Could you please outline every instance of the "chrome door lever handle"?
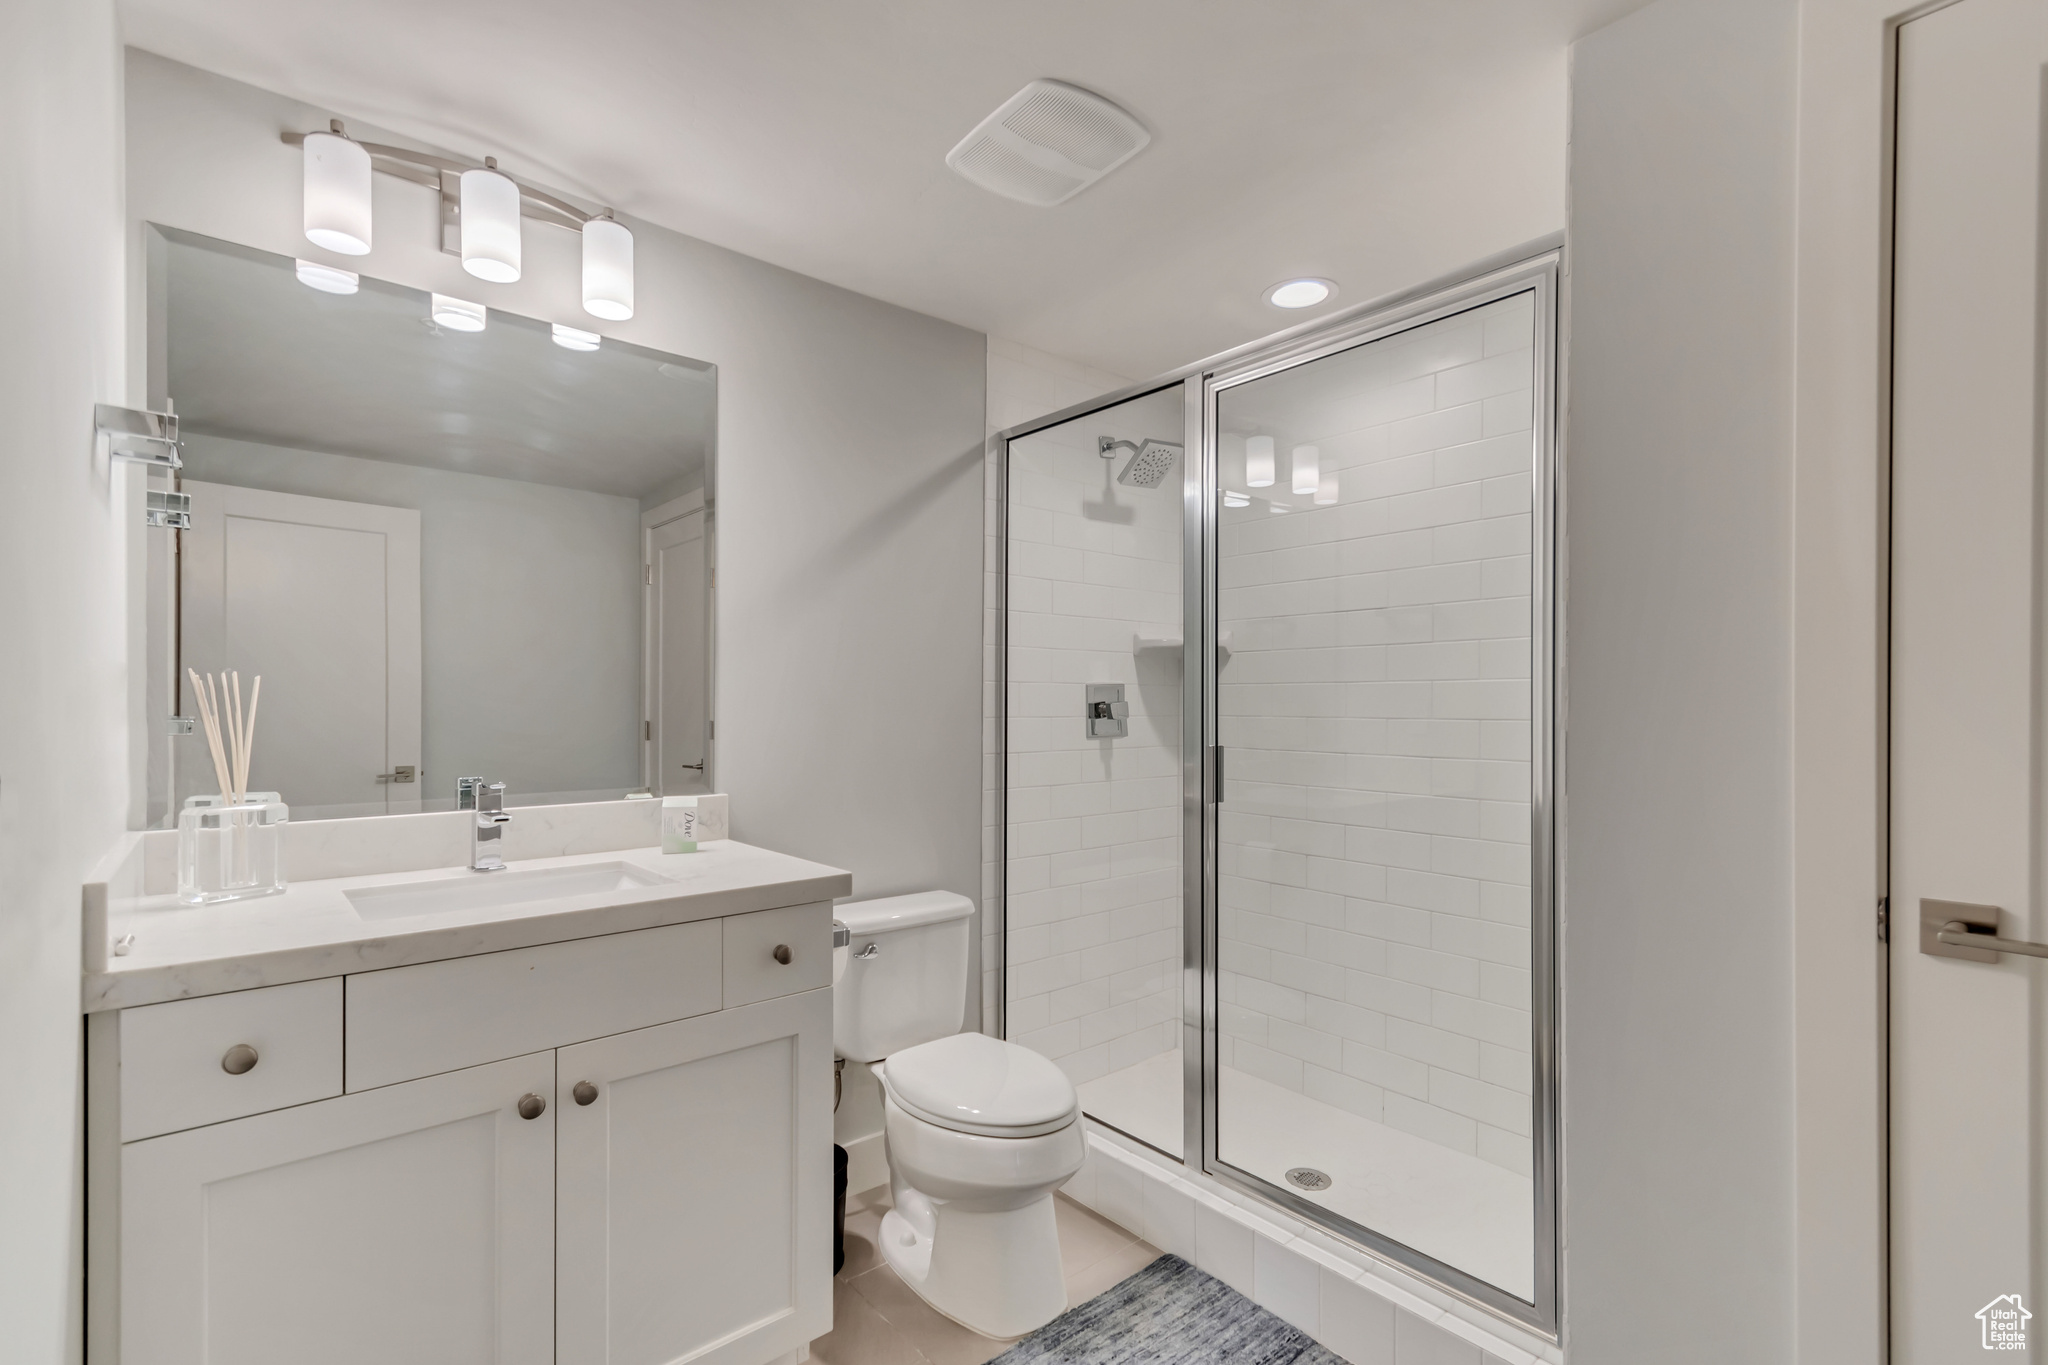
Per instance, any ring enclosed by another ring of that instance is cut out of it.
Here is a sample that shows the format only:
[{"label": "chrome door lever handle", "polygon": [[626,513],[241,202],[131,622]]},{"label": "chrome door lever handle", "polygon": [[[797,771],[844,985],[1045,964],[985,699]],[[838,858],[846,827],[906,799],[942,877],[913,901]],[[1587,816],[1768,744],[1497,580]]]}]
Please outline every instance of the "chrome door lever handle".
[{"label": "chrome door lever handle", "polygon": [[2048,944],[2005,938],[1993,933],[1973,932],[1961,921],[1948,921],[1936,936],[1936,941],[1949,946],[1990,951],[1996,953],[2012,953],[2048,958]]},{"label": "chrome door lever handle", "polygon": [[1929,899],[1920,901],[1920,950],[1925,954],[1984,962],[1998,962],[2001,952],[2048,958],[2048,944],[2001,937],[1998,933],[2000,906]]}]

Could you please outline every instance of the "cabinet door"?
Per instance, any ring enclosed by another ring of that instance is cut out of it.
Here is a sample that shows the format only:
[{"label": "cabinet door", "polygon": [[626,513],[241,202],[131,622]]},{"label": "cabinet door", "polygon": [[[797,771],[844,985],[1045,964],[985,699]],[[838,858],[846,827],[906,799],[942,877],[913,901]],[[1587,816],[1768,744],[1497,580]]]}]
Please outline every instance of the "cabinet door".
[{"label": "cabinet door", "polygon": [[559,1125],[557,1361],[562,1365],[758,1365],[805,1345],[831,1327],[831,993],[819,990],[560,1049],[557,1070]]},{"label": "cabinet door", "polygon": [[[121,1324],[123,1365],[543,1365],[552,1358],[554,1150],[554,1053],[541,1053],[128,1144],[122,1149]],[[545,1113],[524,1120],[517,1105],[529,1093],[549,1102]]]}]

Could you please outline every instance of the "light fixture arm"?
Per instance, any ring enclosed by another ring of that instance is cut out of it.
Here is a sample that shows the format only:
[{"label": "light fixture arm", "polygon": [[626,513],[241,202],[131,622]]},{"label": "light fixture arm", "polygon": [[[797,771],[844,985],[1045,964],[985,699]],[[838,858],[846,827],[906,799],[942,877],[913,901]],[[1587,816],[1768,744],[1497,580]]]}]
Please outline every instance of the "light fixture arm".
[{"label": "light fixture arm", "polygon": [[[462,161],[412,149],[352,139],[370,155],[373,169],[442,192],[444,211],[444,228],[448,225],[450,204],[459,215],[459,180],[463,171],[485,168],[486,163]],[[608,208],[594,214],[507,175],[520,190],[521,216],[577,231],[589,220],[613,216]],[[306,133],[286,131],[280,137],[285,144],[302,148]],[[344,136],[341,119],[332,121],[331,132]],[[459,252],[459,238],[453,249],[448,246],[444,235],[444,249]]]}]

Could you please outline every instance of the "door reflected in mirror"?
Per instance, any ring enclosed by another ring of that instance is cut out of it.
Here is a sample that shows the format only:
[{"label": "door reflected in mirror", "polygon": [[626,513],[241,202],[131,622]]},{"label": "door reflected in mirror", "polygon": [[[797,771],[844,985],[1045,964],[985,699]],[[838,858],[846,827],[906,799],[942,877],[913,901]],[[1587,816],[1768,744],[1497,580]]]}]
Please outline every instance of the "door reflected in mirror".
[{"label": "door reflected in mirror", "polygon": [[[148,709],[156,717],[194,715],[188,670],[265,678],[247,788],[280,793],[296,820],[454,809],[461,777],[505,781],[509,805],[530,805],[712,790],[716,372],[712,365],[577,331],[564,341],[553,324],[490,309],[482,332],[437,325],[430,294],[361,276],[347,294],[287,258],[177,231],[151,229],[152,406],[174,402],[184,440],[174,488],[190,496],[190,528],[147,530]],[[169,719],[149,755],[149,824],[174,823],[177,808],[217,786],[204,739]]]}]

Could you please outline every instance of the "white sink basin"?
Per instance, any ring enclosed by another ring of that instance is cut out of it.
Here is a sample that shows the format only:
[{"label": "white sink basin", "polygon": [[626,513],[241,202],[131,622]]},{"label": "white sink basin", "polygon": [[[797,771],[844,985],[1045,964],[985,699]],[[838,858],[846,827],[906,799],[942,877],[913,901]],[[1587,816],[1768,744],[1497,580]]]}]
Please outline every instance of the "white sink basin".
[{"label": "white sink basin", "polygon": [[535,912],[546,909],[546,903],[672,884],[672,879],[628,863],[604,862],[549,869],[484,873],[467,871],[443,878],[360,888],[343,892],[357,914],[366,920],[403,919],[457,913],[523,908]]}]

